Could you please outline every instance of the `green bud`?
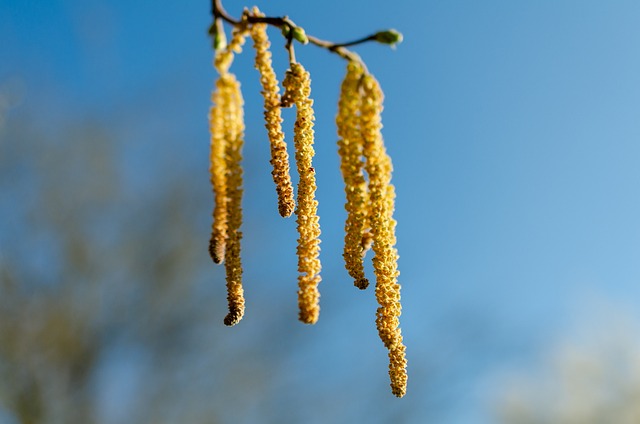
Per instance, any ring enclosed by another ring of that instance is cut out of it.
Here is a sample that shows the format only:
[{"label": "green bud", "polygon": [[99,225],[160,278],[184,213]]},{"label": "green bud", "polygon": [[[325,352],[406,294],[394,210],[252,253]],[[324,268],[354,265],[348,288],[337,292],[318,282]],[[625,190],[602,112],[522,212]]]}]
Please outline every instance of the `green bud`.
[{"label": "green bud", "polygon": [[288,39],[290,33],[290,29],[289,25],[282,25],[281,30],[283,37],[284,37]]},{"label": "green bud", "polygon": [[209,29],[209,34],[212,38],[214,51],[224,50],[227,46],[227,40],[222,21],[220,19],[216,19]]},{"label": "green bud", "polygon": [[224,32],[219,32],[214,35],[213,46],[215,51],[224,50],[227,46],[227,41],[225,33]]},{"label": "green bud", "polygon": [[387,44],[393,46],[398,43],[402,42],[403,38],[401,33],[393,29],[388,29],[390,30],[381,31],[374,34],[373,39],[378,42],[383,44]]},{"label": "green bud", "polygon": [[307,44],[309,41],[303,28],[297,26],[292,28],[292,34],[291,32],[293,39],[294,39],[303,44]]}]

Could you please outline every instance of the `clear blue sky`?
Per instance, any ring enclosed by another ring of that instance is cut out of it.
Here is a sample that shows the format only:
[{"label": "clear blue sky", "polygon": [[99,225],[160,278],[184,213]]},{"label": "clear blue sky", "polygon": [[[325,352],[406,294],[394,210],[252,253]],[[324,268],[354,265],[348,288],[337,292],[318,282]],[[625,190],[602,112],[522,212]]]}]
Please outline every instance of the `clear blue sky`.
[{"label": "clear blue sky", "polygon": [[[369,351],[360,366],[350,370],[337,352],[310,355],[325,385],[332,386],[327,356],[344,372],[367,375],[381,388],[376,398],[398,412],[404,402],[440,410],[442,423],[483,423],[486,382],[508,363],[526,364],[573,330],[600,318],[580,311],[594,299],[605,299],[637,317],[640,305],[640,235],[640,3],[636,1],[443,1],[256,1],[268,15],[288,15],[311,34],[342,42],[389,26],[402,31],[405,40],[395,51],[375,44],[356,48],[385,90],[384,137],[394,161],[403,310],[402,323],[410,364],[410,390],[405,400],[387,399],[386,355],[373,329],[374,298],[353,291],[341,266],[342,190],[335,147],[334,119],[338,88],[344,67],[340,59],[312,46],[298,48],[298,58],[311,71],[317,115],[317,164],[325,272],[322,286],[324,327],[317,328],[318,342],[300,350],[322,350],[343,319],[368,329],[366,334],[336,336],[335,346],[349,350],[353,342]],[[154,107],[139,111],[147,124],[132,124],[131,137],[151,138],[161,132],[180,139],[178,161],[204,167],[208,141],[206,117],[214,75],[206,29],[210,22],[207,2],[63,0],[46,2],[3,0],[0,6],[0,82],[19,79],[26,87],[22,107],[42,116],[42,125],[55,127],[87,113],[115,120],[120,109],[142,98],[151,99]],[[266,273],[295,280],[294,257],[275,264],[262,250],[279,249],[282,228],[263,206],[273,201],[268,172],[257,77],[249,54],[239,57],[234,68],[243,84],[246,99],[248,180],[260,185],[247,187],[245,239],[256,236],[264,248],[249,247],[245,257],[248,279]],[[227,0],[226,7],[235,16],[247,2]],[[280,72],[285,69],[282,52],[276,55]],[[347,302],[361,302],[355,309],[345,308]]]}]

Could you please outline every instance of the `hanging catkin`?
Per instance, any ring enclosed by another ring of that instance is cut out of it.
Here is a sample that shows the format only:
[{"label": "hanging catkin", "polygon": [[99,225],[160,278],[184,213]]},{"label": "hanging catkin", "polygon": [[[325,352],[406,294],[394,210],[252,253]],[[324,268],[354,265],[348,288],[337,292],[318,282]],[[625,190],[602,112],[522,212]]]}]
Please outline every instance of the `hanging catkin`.
[{"label": "hanging catkin", "polygon": [[212,101],[213,105],[210,110],[209,119],[209,123],[211,136],[210,151],[210,179],[214,193],[215,203],[213,213],[213,217],[212,232],[209,245],[209,252],[212,259],[215,263],[222,263],[224,260],[227,234],[226,169],[225,154],[226,144],[225,111],[226,107],[223,92],[224,86],[221,79],[216,80],[216,89],[212,95]]},{"label": "hanging catkin", "polygon": [[293,62],[283,82],[285,90],[283,97],[283,104],[296,104],[296,120],[294,128],[295,157],[299,178],[297,198],[296,219],[299,236],[297,250],[299,275],[298,279],[299,287],[298,295],[299,311],[299,318],[303,323],[312,324],[318,321],[319,314],[319,296],[318,285],[321,280],[320,274],[321,264],[319,259],[320,229],[317,211],[318,202],[315,198],[316,185],[315,171],[312,165],[314,136],[313,126],[314,114],[312,106],[313,102],[310,98],[310,76],[303,66]]},{"label": "hanging catkin", "polygon": [[239,53],[247,35],[246,26],[235,29],[232,39],[227,48],[216,53],[214,65],[220,75],[216,83],[216,89],[212,95],[213,105],[210,112],[211,145],[210,152],[210,175],[215,198],[212,229],[209,251],[215,263],[225,262],[227,296],[229,311],[223,322],[230,326],[239,322],[244,314],[245,304],[242,285],[242,269],[240,253],[242,214],[242,170],[241,166],[244,128],[243,101],[239,83],[234,75],[227,71],[233,60],[234,52]]},{"label": "hanging catkin", "polygon": [[399,273],[397,269],[398,254],[394,246],[396,241],[395,232],[395,221],[392,216],[394,208],[394,190],[390,183],[392,168],[391,160],[385,149],[381,132],[381,118],[383,95],[376,79],[370,75],[365,75],[362,82],[361,128],[364,141],[365,168],[369,178],[370,212],[369,216],[373,239],[374,256],[373,261],[376,284],[375,294],[379,305],[376,316],[376,323],[380,338],[389,351],[390,365],[389,371],[392,391],[395,396],[402,397],[406,392],[407,379],[405,349],[399,324],[399,317],[401,313],[400,294],[400,286],[397,281]]},{"label": "hanging catkin", "polygon": [[243,316],[245,307],[242,283],[242,269],[240,253],[242,215],[243,171],[241,166],[242,156],[244,123],[243,118],[243,101],[240,89],[240,85],[231,73],[220,78],[225,82],[225,87],[228,98],[227,103],[228,107],[227,112],[230,120],[233,124],[232,129],[229,133],[225,151],[225,155],[227,174],[227,208],[228,214],[227,243],[225,265],[228,296],[229,314],[224,318],[224,323],[229,326],[237,324]]},{"label": "hanging catkin", "polygon": [[366,230],[367,208],[368,197],[366,183],[363,172],[363,153],[364,141],[360,129],[360,123],[359,110],[361,105],[360,82],[364,71],[361,64],[351,60],[347,66],[347,72],[341,86],[336,122],[339,139],[338,144],[341,161],[341,170],[345,185],[347,218],[345,225],[345,242],[343,255],[346,269],[354,280],[355,286],[361,289],[365,289],[369,283],[364,274],[363,258],[365,250],[363,240]]},{"label": "hanging catkin", "polygon": [[[260,80],[262,87],[262,94],[264,98],[264,112],[265,122],[270,142],[272,174],[278,197],[278,209],[281,217],[288,217],[293,213],[295,206],[294,196],[289,166],[289,157],[281,125],[282,121],[278,80],[272,66],[272,56],[270,50],[270,44],[267,34],[267,24],[253,24],[251,34],[256,52],[255,65],[260,74]],[[254,7],[253,16],[264,16]]]}]

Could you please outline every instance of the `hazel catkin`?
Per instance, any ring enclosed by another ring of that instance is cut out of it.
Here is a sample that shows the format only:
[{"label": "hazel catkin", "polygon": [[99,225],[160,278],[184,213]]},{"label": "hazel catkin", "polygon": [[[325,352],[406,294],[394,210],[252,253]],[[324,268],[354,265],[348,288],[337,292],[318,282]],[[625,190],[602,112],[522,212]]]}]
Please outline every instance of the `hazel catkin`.
[{"label": "hazel catkin", "polygon": [[[267,24],[254,24],[251,29],[251,36],[256,50],[255,65],[260,74],[260,79],[264,101],[264,109],[265,125],[269,137],[273,180],[275,184],[278,198],[278,209],[281,217],[288,217],[293,213],[295,206],[294,193],[290,174],[289,157],[281,125],[282,121],[278,80],[272,66],[272,56],[270,50],[270,44],[267,34]],[[253,16],[264,16],[255,7],[253,11]]]},{"label": "hazel catkin", "polygon": [[231,73],[221,77],[226,86],[228,99],[228,107],[227,111],[232,127],[229,132],[225,152],[225,157],[227,173],[227,218],[228,224],[225,263],[228,297],[229,312],[223,322],[229,326],[237,324],[243,318],[245,306],[242,283],[242,267],[240,254],[242,234],[240,230],[242,219],[243,171],[241,166],[244,128],[243,111],[243,101],[239,83]]},{"label": "hazel catkin", "polygon": [[390,365],[389,371],[392,391],[396,396],[401,397],[405,394],[407,381],[405,349],[399,324],[399,318],[401,314],[400,293],[400,286],[397,281],[399,273],[397,267],[398,254],[394,246],[396,241],[393,214],[395,194],[391,182],[392,165],[383,143],[381,118],[383,95],[377,80],[372,75],[364,75],[362,82],[361,127],[364,143],[365,168],[369,178],[370,224],[373,237],[373,248],[374,254],[373,263],[376,280],[375,294],[379,305],[376,315],[376,324],[380,338],[389,351]]},{"label": "hazel catkin", "polygon": [[209,251],[215,263],[225,262],[227,296],[229,312],[223,321],[230,326],[237,324],[243,317],[245,308],[244,294],[242,284],[242,267],[240,255],[242,234],[240,230],[242,222],[242,195],[243,173],[241,165],[244,129],[243,101],[239,83],[234,75],[227,71],[233,60],[233,52],[239,52],[247,34],[246,26],[234,29],[234,36],[225,50],[216,52],[214,65],[220,75],[216,83],[216,89],[212,97],[213,103],[210,114],[211,147],[210,154],[210,173],[215,199],[211,239],[209,247]]},{"label": "hazel catkin", "polygon": [[313,148],[314,138],[313,124],[314,118],[313,101],[310,97],[310,76],[303,66],[293,62],[283,82],[286,91],[283,96],[283,100],[287,99],[296,105],[296,121],[294,127],[294,134],[295,156],[299,179],[297,198],[296,219],[299,236],[297,249],[299,278],[298,278],[299,288],[298,292],[299,318],[303,323],[312,324],[318,321],[319,314],[319,296],[318,285],[321,280],[320,274],[321,264],[319,259],[320,229],[317,211],[318,202],[315,198],[316,184],[315,171],[312,165],[312,159],[315,153]]},{"label": "hazel catkin", "polygon": [[214,62],[214,66],[220,75],[227,73],[227,72],[233,61],[235,54],[241,53],[249,30],[245,14],[243,14],[242,21],[236,26],[234,28],[232,32],[232,37],[225,49],[216,52]]},{"label": "hazel catkin", "polygon": [[366,230],[368,197],[366,183],[363,172],[364,162],[362,158],[364,143],[360,128],[359,110],[361,105],[360,86],[360,81],[364,72],[362,65],[354,61],[350,61],[347,66],[347,72],[342,83],[336,120],[338,136],[338,150],[341,160],[341,171],[345,185],[347,218],[345,224],[345,242],[343,255],[346,269],[354,280],[354,286],[364,290],[369,284],[364,274],[363,256],[367,246],[363,239],[368,236]]},{"label": "hazel catkin", "polygon": [[227,183],[225,153],[227,140],[225,122],[226,99],[223,92],[224,84],[221,79],[217,80],[215,90],[212,95],[212,105],[209,116],[209,123],[211,136],[210,149],[210,179],[214,194],[215,201],[213,215],[212,231],[209,246],[209,253],[213,261],[218,264],[224,261],[227,233],[227,218],[226,183]]}]

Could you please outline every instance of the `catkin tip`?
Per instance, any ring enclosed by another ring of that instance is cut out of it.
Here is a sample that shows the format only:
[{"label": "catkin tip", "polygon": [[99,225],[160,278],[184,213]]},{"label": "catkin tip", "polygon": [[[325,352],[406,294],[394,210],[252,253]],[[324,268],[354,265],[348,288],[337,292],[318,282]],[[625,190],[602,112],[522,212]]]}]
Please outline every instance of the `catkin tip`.
[{"label": "catkin tip", "polygon": [[407,372],[407,363],[405,355],[406,350],[404,345],[400,344],[390,350],[389,355],[390,360],[389,373],[390,376],[392,393],[399,398],[401,398],[406,394],[408,377]]},{"label": "catkin tip", "polygon": [[243,316],[244,312],[244,311],[237,309],[233,309],[228,313],[224,319],[224,325],[229,326],[233,326],[240,322]]},{"label": "catkin tip", "polygon": [[281,217],[286,218],[290,217],[293,213],[295,209],[295,203],[292,198],[291,201],[285,201],[279,202],[278,209],[281,216]]},{"label": "catkin tip", "polygon": [[299,319],[302,323],[311,325],[316,324],[319,318],[319,310],[314,310],[312,311],[301,311],[299,315]]},{"label": "catkin tip", "polygon": [[368,279],[364,278],[361,278],[354,282],[354,285],[358,288],[362,290],[366,289],[369,285],[369,283]]},{"label": "catkin tip", "polygon": [[404,387],[399,386],[395,386],[392,384],[391,383],[392,393],[392,394],[399,398],[403,398],[406,393],[406,388]]}]

